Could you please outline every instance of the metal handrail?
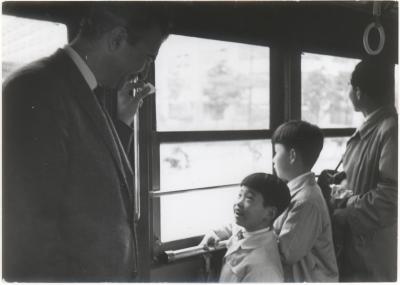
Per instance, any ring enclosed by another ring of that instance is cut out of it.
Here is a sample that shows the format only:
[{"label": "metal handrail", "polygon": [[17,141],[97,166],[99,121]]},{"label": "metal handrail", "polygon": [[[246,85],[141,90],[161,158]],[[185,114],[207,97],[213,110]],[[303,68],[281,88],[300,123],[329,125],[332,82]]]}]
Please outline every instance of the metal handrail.
[{"label": "metal handrail", "polygon": [[168,263],[171,262],[182,259],[190,257],[199,255],[213,252],[224,249],[226,248],[228,241],[229,240],[224,240],[226,241],[221,241],[214,247],[205,247],[200,245],[192,247],[176,250],[165,251],[165,257],[164,257]]},{"label": "metal handrail", "polygon": [[[139,156],[140,152],[139,146],[140,148],[139,137],[139,107],[134,117],[133,125],[134,129],[134,218],[135,222],[138,222],[140,218],[141,209],[140,202],[140,160]],[[136,96],[137,89],[133,89],[132,92],[133,92],[133,96]]]},{"label": "metal handrail", "polygon": [[215,189],[226,188],[231,187],[238,186],[241,184],[234,183],[236,184],[231,184],[214,186],[197,188],[186,189],[174,190],[154,191],[150,191],[149,193],[151,198],[157,198],[162,196],[178,194],[192,192],[200,191],[205,190],[210,190]]}]

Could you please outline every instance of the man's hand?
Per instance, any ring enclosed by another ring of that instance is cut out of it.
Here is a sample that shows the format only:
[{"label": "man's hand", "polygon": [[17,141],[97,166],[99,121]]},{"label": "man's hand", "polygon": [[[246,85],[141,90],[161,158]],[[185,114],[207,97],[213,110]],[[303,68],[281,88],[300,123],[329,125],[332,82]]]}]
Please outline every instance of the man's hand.
[{"label": "man's hand", "polygon": [[331,185],[332,190],[331,193],[330,203],[331,207],[335,209],[340,208],[345,208],[350,197],[354,197],[353,195],[353,191],[348,189],[346,180],[343,180],[341,184],[339,185],[335,184]]},{"label": "man's hand", "polygon": [[[130,126],[133,122],[134,116],[143,102],[144,98],[154,93],[154,87],[150,83],[140,82],[127,81],[118,92],[117,95],[118,96],[117,107],[118,118],[127,125]],[[133,98],[132,94],[134,88],[136,93]]]},{"label": "man's hand", "polygon": [[220,238],[213,232],[209,232],[209,233],[205,235],[203,239],[200,243],[199,245],[206,249],[210,247],[216,247],[220,241]]}]

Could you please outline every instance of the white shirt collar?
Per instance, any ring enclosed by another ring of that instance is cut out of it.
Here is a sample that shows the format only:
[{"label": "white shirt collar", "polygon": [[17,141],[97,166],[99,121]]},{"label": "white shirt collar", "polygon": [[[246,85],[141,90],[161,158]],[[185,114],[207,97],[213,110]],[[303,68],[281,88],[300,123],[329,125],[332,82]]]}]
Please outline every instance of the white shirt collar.
[{"label": "white shirt collar", "polygon": [[310,174],[313,175],[313,173],[311,172],[306,172],[296,177],[288,182],[287,185],[289,189],[289,190],[293,190],[295,188],[307,179]]},{"label": "white shirt collar", "polygon": [[89,87],[92,91],[96,88],[98,84],[96,79],[93,73],[90,69],[86,63],[81,57],[71,46],[67,45],[63,48],[66,52],[71,58],[76,65],[79,70],[87,83]]},{"label": "white shirt collar", "polygon": [[[273,239],[277,239],[274,233],[271,229],[271,227],[261,229],[256,231],[250,232],[245,231],[243,227],[239,226],[234,232],[233,230],[233,234],[229,241],[228,245],[228,249],[225,255],[225,257],[236,251],[240,249],[251,249],[258,248],[270,243]],[[237,235],[238,231],[242,231],[243,235],[243,239],[237,239]]]},{"label": "white shirt collar", "polygon": [[245,238],[246,238],[258,235],[263,233],[266,232],[270,231],[270,227],[266,227],[268,228],[263,228],[259,230],[251,232],[246,231],[244,228],[242,230],[244,239]]}]

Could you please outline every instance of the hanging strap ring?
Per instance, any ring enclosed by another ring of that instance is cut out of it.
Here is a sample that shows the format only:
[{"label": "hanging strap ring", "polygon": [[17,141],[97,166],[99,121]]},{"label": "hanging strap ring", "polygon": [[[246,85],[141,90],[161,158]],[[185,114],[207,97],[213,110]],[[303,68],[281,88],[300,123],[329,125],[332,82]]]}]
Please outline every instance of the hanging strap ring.
[{"label": "hanging strap ring", "polygon": [[[365,51],[370,55],[378,55],[382,50],[384,46],[385,42],[385,34],[383,26],[379,23],[375,22],[371,22],[366,28],[364,32],[363,39],[363,43]],[[373,28],[377,29],[377,30],[379,34],[379,42],[378,47],[374,50],[370,47],[369,42],[369,35],[371,31]]]}]

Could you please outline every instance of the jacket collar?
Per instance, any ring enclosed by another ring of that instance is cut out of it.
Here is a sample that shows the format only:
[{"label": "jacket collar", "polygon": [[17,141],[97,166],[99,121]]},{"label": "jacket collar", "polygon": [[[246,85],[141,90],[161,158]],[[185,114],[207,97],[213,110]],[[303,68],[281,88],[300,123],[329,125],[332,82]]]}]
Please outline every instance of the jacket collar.
[{"label": "jacket collar", "polygon": [[[91,118],[95,128],[104,142],[112,157],[120,174],[121,178],[127,187],[124,187],[128,193],[126,193],[131,201],[133,199],[131,191],[127,188],[133,183],[129,183],[133,174],[131,167],[124,167],[124,165],[131,166],[125,154],[120,155],[120,151],[118,149],[118,145],[120,142],[118,136],[113,136],[113,132],[116,132],[113,125],[109,124],[106,115],[103,111],[94,94],[80,72],[78,68],[72,60],[66,53],[64,50],[59,49],[54,56],[57,67],[62,66],[65,73],[65,78],[69,81],[69,85],[72,95]],[[122,158],[127,161],[122,162]]]},{"label": "jacket collar", "polygon": [[79,54],[69,45],[66,45],[64,48],[65,51],[75,64],[83,77],[92,91],[96,88],[98,84],[96,79],[93,73],[89,67]]},{"label": "jacket collar", "polygon": [[240,249],[254,249],[259,248],[271,243],[274,238],[276,241],[276,236],[274,232],[270,228],[266,228],[259,231],[251,233],[243,232],[244,239],[238,240],[237,236],[238,230],[234,230],[233,234],[229,242],[230,246],[229,246],[225,256],[227,256]]},{"label": "jacket collar", "polygon": [[241,247],[244,249],[252,249],[261,247],[269,243],[271,239],[275,237],[275,236],[273,232],[270,228],[266,228],[252,233],[244,232],[244,236],[243,241]]},{"label": "jacket collar", "polygon": [[357,133],[358,132],[361,138],[361,139],[365,139],[371,131],[372,131],[377,127],[378,123],[379,122],[387,118],[392,116],[396,116],[397,114],[396,110],[394,106],[385,106],[378,109],[370,115],[367,119],[359,128],[356,132]]},{"label": "jacket collar", "polygon": [[296,177],[287,183],[291,196],[291,197],[295,196],[303,187],[304,189],[304,185],[312,185],[316,183],[315,180],[315,174],[311,172],[307,172],[303,174]]}]

